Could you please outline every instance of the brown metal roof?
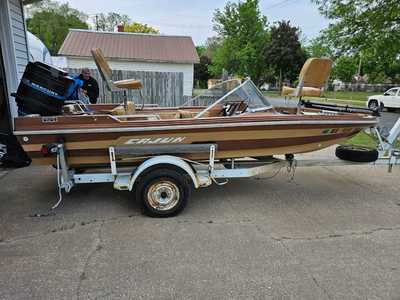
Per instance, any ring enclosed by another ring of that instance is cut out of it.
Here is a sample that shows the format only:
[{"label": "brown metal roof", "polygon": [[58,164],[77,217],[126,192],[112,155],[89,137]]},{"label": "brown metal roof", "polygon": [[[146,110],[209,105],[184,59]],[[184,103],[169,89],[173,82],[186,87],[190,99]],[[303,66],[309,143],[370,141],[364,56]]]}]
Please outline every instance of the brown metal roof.
[{"label": "brown metal roof", "polygon": [[101,32],[85,30],[79,30],[71,29],[66,38],[58,53],[59,55],[66,56],[91,57],[91,48],[100,48],[103,52],[106,58],[141,61],[171,62],[178,63],[198,63],[199,59],[192,38],[187,36],[174,36],[110,32]]}]

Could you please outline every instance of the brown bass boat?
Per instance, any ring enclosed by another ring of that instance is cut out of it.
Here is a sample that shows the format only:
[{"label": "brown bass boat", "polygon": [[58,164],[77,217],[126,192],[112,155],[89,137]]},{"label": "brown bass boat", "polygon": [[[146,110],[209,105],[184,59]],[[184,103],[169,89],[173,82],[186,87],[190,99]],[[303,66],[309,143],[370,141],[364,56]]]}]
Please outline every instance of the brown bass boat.
[{"label": "brown bass boat", "polygon": [[[214,158],[221,160],[233,158],[252,157],[257,158],[274,155],[303,153],[318,150],[351,138],[365,128],[376,127],[377,119],[370,110],[307,103],[291,108],[274,108],[249,78],[242,83],[235,81],[227,81],[194,98],[181,107],[169,108],[138,105],[128,102],[123,105],[86,105],[77,102],[64,105],[61,114],[53,116],[27,115],[15,119],[15,134],[23,148],[36,164],[56,164],[55,157],[46,152],[46,145],[58,143],[64,144],[69,165],[74,168],[104,166],[109,164],[109,147],[148,148],[165,145],[206,144],[214,144],[218,147]],[[183,158],[197,161],[208,160],[207,153],[181,153]],[[124,157],[119,163],[132,166],[143,161],[147,157]]]}]

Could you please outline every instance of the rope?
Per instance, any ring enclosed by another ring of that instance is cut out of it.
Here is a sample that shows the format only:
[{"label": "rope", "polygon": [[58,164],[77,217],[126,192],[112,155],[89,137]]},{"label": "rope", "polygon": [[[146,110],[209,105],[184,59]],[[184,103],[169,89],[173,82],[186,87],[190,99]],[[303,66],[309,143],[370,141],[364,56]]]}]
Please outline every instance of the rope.
[{"label": "rope", "polygon": [[268,177],[256,177],[256,179],[261,180],[270,180],[274,178],[279,175],[279,174],[283,168],[284,167],[280,167],[274,174]]},{"label": "rope", "polygon": [[57,155],[57,179],[58,193],[59,199],[57,203],[53,206],[52,206],[51,210],[53,210],[57,208],[59,206],[63,199],[62,194],[62,187],[61,180],[60,167],[61,169],[60,162],[60,158],[58,153]]}]

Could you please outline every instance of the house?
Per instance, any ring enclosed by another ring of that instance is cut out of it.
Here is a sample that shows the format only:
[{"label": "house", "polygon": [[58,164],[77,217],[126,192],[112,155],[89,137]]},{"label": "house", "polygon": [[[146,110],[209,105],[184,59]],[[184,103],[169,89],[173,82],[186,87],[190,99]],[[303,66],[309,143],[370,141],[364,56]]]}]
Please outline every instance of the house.
[{"label": "house", "polygon": [[17,116],[17,107],[14,98],[10,96],[10,93],[15,92],[28,62],[28,47],[23,9],[23,5],[31,3],[36,1],[6,0],[0,0],[0,133],[8,133],[12,128],[12,118]]},{"label": "house", "polygon": [[58,54],[67,57],[67,64],[69,68],[81,68],[83,67],[96,68],[90,52],[91,48],[100,48],[103,52],[113,70],[132,71],[173,72],[183,72],[183,92],[184,96],[192,96],[194,73],[194,65],[200,61],[194,44],[191,37],[185,36],[175,36],[148,34],[143,34],[120,32],[102,32],[86,30],[81,30],[71,29],[58,53]]}]

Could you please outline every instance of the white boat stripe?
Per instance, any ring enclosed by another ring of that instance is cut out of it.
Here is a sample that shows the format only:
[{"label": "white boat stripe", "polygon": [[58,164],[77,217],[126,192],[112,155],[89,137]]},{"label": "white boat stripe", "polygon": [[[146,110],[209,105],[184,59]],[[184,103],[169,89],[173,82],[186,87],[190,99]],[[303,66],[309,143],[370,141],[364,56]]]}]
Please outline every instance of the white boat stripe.
[{"label": "white boat stripe", "polygon": [[281,121],[259,122],[234,123],[220,124],[210,124],[188,125],[164,126],[153,127],[115,128],[103,128],[81,129],[48,130],[19,131],[14,131],[14,134],[18,136],[25,135],[40,135],[63,134],[95,133],[103,133],[126,132],[136,132],[159,131],[190,129],[207,129],[214,128],[251,127],[285,125],[325,125],[328,127],[334,125],[356,125],[371,124],[371,128],[374,123],[369,120],[361,121],[363,120],[349,121],[344,120],[336,121],[310,121],[305,120],[301,121]]}]

